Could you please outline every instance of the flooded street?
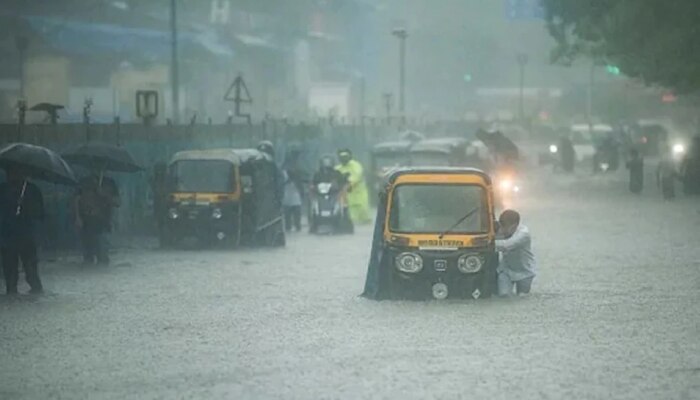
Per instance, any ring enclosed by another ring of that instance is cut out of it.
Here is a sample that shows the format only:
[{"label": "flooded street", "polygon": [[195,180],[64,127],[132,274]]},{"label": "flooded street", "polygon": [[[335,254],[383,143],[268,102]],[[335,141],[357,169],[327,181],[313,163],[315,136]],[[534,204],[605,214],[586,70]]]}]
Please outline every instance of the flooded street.
[{"label": "flooded street", "polygon": [[[0,398],[117,398],[375,398],[434,399],[492,398],[550,399],[573,398],[604,399],[690,399],[700,397],[700,257],[696,245],[700,205],[692,198],[663,203],[654,192],[638,198],[627,193],[624,183],[616,178],[564,177],[541,172],[532,178],[517,207],[532,232],[540,271],[530,296],[512,300],[497,299],[461,302],[375,302],[358,298],[364,282],[371,229],[363,226],[353,237],[314,237],[305,233],[291,235],[286,249],[201,252],[146,250],[117,253],[111,268],[87,270],[72,261],[44,265],[45,296],[0,299]],[[547,176],[555,182],[548,189],[540,183]]]}]

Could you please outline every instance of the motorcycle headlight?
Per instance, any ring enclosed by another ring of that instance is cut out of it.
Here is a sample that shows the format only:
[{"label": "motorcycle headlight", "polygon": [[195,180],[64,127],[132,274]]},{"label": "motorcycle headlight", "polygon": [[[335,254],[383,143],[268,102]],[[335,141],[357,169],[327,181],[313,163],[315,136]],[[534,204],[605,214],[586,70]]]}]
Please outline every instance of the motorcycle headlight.
[{"label": "motorcycle headlight", "polygon": [[675,144],[672,149],[673,153],[673,154],[678,155],[684,154],[685,152],[685,146],[682,144]]},{"label": "motorcycle headlight", "polygon": [[177,209],[175,208],[170,208],[168,212],[168,214],[169,218],[174,220],[179,218],[179,213]]},{"label": "motorcycle headlight", "polygon": [[505,179],[500,182],[500,185],[499,185],[502,190],[507,191],[511,190],[513,187],[513,183],[512,181],[508,179]]},{"label": "motorcycle headlight", "polygon": [[422,258],[418,255],[413,253],[402,253],[396,257],[395,263],[398,270],[402,272],[409,273],[417,273],[421,271],[423,267],[423,262]]},{"label": "motorcycle headlight", "polygon": [[223,215],[222,210],[219,208],[214,208],[212,212],[212,218],[215,219],[221,219]]},{"label": "motorcycle headlight", "polygon": [[475,273],[481,270],[483,264],[483,260],[480,256],[471,254],[461,256],[458,260],[458,269],[463,273]]},{"label": "motorcycle headlight", "polygon": [[550,153],[554,154],[558,152],[558,147],[555,145],[550,145],[549,148]]}]

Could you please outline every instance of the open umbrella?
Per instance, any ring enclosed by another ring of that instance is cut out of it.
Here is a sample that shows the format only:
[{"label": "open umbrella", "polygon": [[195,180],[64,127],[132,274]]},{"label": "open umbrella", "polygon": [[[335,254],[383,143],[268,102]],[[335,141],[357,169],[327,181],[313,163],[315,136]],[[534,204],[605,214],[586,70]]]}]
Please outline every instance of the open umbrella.
[{"label": "open umbrella", "polygon": [[500,156],[515,160],[519,159],[519,149],[512,141],[499,131],[490,132],[480,129],[476,134],[477,138],[483,142],[489,149],[491,151]]},{"label": "open umbrella", "polygon": [[71,169],[61,156],[51,150],[44,147],[23,143],[11,144],[0,150],[0,168],[6,169],[13,168],[17,168],[26,173],[29,177],[53,183],[68,185],[76,185],[77,181]]},{"label": "open umbrella", "polygon": [[104,143],[87,143],[63,154],[63,157],[69,162],[73,164],[102,171],[107,171],[131,173],[139,172],[143,170],[136,162],[130,153],[125,149],[121,147]]},{"label": "open umbrella", "polygon": [[[56,153],[44,147],[21,143],[14,143],[0,150],[0,168],[6,169],[18,169],[29,177],[53,183],[69,185],[75,185],[77,182],[71,169],[65,161]],[[23,184],[17,205],[16,215],[20,215],[27,185],[26,179]]]}]

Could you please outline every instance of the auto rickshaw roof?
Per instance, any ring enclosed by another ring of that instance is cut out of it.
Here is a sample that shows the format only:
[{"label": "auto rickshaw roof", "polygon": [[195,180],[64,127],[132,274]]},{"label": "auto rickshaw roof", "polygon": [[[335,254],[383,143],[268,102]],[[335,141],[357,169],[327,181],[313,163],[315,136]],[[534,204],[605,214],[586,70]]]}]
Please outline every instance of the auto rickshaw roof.
[{"label": "auto rickshaw roof", "polygon": [[384,142],[376,144],[371,151],[375,154],[382,154],[397,153],[408,152],[412,144],[410,141],[392,141],[388,142]]},{"label": "auto rickshaw roof", "polygon": [[210,149],[206,150],[191,150],[178,152],[171,158],[171,164],[180,161],[195,161],[199,160],[206,161],[227,161],[238,166],[251,161],[261,160],[272,161],[269,155],[256,149]]},{"label": "auto rickshaw roof", "polygon": [[437,138],[433,139],[429,139],[418,142],[413,145],[410,150],[412,152],[431,152],[450,153],[457,149],[462,148],[466,149],[470,143],[469,141],[463,138]]},{"label": "auto rickshaw roof", "polygon": [[386,177],[387,183],[393,183],[400,177],[406,175],[431,175],[429,174],[440,175],[450,174],[457,175],[475,175],[480,177],[488,184],[492,183],[491,177],[483,171],[475,168],[453,167],[401,167],[391,171]]}]

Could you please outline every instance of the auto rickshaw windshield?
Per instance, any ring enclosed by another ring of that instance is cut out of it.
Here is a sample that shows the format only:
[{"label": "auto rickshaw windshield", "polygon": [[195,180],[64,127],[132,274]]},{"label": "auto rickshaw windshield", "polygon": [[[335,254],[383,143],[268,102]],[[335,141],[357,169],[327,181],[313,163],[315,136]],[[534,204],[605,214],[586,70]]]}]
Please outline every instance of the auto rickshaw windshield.
[{"label": "auto rickshaw windshield", "polygon": [[[476,234],[488,232],[489,226],[487,197],[484,188],[478,185],[466,184],[400,184],[394,190],[392,196],[389,221],[389,229],[395,233],[414,233],[441,234],[450,228],[450,233],[457,234]],[[475,209],[479,209],[460,222],[461,218]]]},{"label": "auto rickshaw windshield", "polygon": [[184,193],[233,193],[236,189],[236,184],[233,166],[230,162],[222,160],[182,160],[175,163],[171,166],[172,183],[174,191]]}]

